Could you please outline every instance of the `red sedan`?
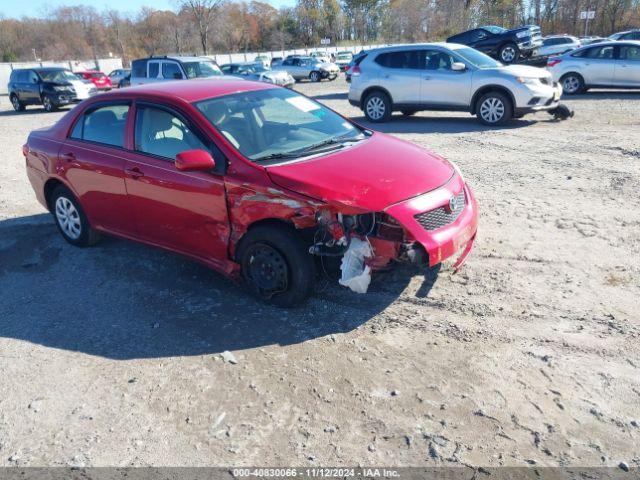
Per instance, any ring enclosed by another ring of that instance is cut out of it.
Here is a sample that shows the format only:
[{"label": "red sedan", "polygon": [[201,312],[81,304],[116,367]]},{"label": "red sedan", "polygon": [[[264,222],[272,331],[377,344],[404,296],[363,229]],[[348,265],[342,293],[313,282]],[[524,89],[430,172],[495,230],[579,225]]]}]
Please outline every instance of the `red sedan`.
[{"label": "red sedan", "polygon": [[101,90],[109,90],[112,88],[112,84],[111,79],[102,72],[94,70],[87,71],[75,72],[76,75],[82,79],[91,81],[95,85],[96,89]]},{"label": "red sedan", "polygon": [[312,293],[321,257],[342,258],[342,283],[357,291],[366,291],[370,272],[405,259],[431,266],[457,255],[456,269],[467,258],[476,234],[478,214],[474,195],[456,167],[447,161],[412,144],[360,126],[311,99],[290,90],[263,83],[226,79],[191,82],[161,82],[114,92],[85,100],[50,128],[33,131],[24,147],[28,176],[39,201],[51,212],[62,236],[73,245],[83,247],[96,243],[103,232],[185,254],[230,277],[241,278],[263,300],[285,306],[301,303]]}]

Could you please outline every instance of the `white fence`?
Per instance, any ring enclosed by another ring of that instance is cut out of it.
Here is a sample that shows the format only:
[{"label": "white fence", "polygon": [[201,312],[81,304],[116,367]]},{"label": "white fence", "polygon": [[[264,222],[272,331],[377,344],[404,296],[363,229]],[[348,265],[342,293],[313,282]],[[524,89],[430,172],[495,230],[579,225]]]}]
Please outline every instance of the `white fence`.
[{"label": "white fence", "polygon": [[122,68],[122,62],[120,58],[110,58],[87,61],[83,61],[75,60],[67,61],[23,62],[0,63],[0,95],[7,95],[7,86],[10,76],[12,70],[22,68],[45,67],[59,67],[68,68],[73,71],[90,70],[96,69],[108,73],[115,69]]},{"label": "white fence", "polygon": [[[67,61],[23,62],[0,63],[0,95],[5,95],[8,93],[7,88],[8,81],[12,70],[20,68],[41,67],[62,67],[71,69],[73,71],[98,69],[108,74],[113,70],[123,67],[121,58],[109,58],[86,61],[71,60]],[[330,55],[330,54],[345,51],[356,53],[360,51],[382,46],[384,45],[360,45],[362,46],[308,48],[263,52],[229,53],[209,55],[208,58],[210,58],[220,65],[228,63],[243,62],[254,61],[258,55],[266,56],[270,58],[279,57],[285,57],[288,55],[308,55],[314,52],[320,52]]]}]

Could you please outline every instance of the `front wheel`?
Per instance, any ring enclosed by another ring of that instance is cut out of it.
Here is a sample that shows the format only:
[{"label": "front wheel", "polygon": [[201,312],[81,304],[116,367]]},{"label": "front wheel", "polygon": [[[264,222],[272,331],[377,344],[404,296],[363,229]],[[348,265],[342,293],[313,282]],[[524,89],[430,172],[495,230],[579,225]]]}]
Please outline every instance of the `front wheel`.
[{"label": "front wheel", "polygon": [[266,225],[253,228],[248,232],[239,245],[237,257],[241,266],[243,278],[251,292],[263,301],[282,307],[289,307],[302,303],[312,294],[315,283],[316,274],[314,261],[298,234],[292,227]]},{"label": "front wheel", "polygon": [[391,115],[391,102],[387,94],[381,91],[375,91],[367,96],[364,102],[364,112],[368,121],[375,123],[379,123],[388,121]]},{"label": "front wheel", "polygon": [[52,206],[53,214],[56,224],[60,232],[66,241],[75,246],[84,247],[93,245],[99,241],[100,235],[96,231],[92,229],[82,208],[77,200],[70,190],[62,186],[58,186],[54,191],[52,195],[50,205]]},{"label": "front wheel", "polygon": [[44,108],[46,112],[51,112],[55,111],[57,107],[56,105],[50,96],[45,94],[42,98],[42,103]]},{"label": "front wheel", "polygon": [[312,72],[311,72],[309,77],[312,82],[320,82],[321,80],[321,76],[319,72],[315,71],[314,71]]},{"label": "front wheel", "polygon": [[513,116],[513,110],[511,102],[504,94],[497,92],[489,92],[480,98],[476,112],[479,119],[483,124],[493,126],[501,125],[510,120]]},{"label": "front wheel", "polygon": [[516,44],[512,43],[508,43],[501,47],[499,53],[499,57],[502,62],[506,64],[512,63],[518,60],[519,54],[519,50]]},{"label": "front wheel", "polygon": [[578,94],[584,92],[585,90],[584,80],[582,76],[576,73],[570,73],[563,76],[561,80],[561,84],[563,89],[563,93],[570,95]]}]

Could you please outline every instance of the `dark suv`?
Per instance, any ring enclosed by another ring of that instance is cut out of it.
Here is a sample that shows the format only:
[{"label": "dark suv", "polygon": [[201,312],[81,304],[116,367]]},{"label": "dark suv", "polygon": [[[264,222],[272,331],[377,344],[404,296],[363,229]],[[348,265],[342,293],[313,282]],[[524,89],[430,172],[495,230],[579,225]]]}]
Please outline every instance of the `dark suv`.
[{"label": "dark suv", "polygon": [[519,59],[535,56],[537,50],[542,44],[541,30],[538,26],[528,25],[519,28],[508,30],[504,28],[496,26],[487,26],[478,28],[461,33],[448,38],[446,42],[467,45],[495,58],[505,64],[516,63]]},{"label": "dark suv", "polygon": [[635,30],[625,31],[612,34],[609,38],[609,40],[640,40],[640,28]]},{"label": "dark suv", "polygon": [[97,91],[94,85],[82,81],[68,69],[60,68],[33,68],[29,69],[16,69],[11,72],[8,88],[9,97],[13,107],[17,111],[23,111],[27,105],[42,105],[46,111],[51,112],[63,105],[78,102],[95,94]]}]

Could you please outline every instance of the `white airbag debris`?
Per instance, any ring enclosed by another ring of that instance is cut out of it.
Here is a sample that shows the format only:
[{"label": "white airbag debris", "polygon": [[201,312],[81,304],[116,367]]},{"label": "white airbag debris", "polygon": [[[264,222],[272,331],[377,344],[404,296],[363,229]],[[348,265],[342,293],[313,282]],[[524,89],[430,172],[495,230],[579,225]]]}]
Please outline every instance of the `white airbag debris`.
[{"label": "white airbag debris", "polygon": [[366,293],[371,280],[371,271],[370,267],[364,264],[364,259],[372,256],[372,250],[368,241],[363,241],[357,238],[352,238],[349,247],[343,256],[340,269],[342,273],[339,281],[340,285],[346,286],[356,293]]}]

